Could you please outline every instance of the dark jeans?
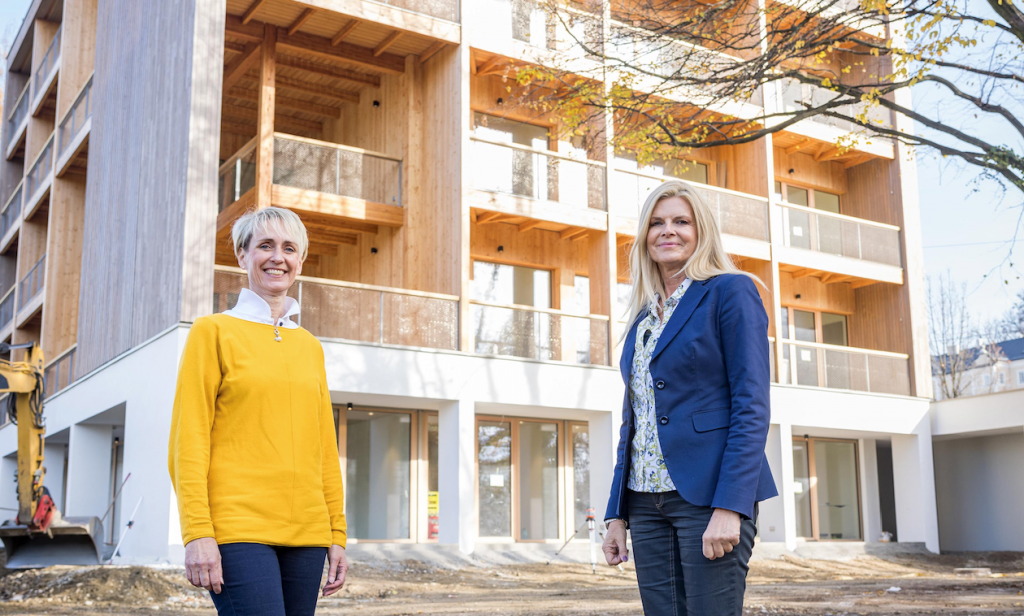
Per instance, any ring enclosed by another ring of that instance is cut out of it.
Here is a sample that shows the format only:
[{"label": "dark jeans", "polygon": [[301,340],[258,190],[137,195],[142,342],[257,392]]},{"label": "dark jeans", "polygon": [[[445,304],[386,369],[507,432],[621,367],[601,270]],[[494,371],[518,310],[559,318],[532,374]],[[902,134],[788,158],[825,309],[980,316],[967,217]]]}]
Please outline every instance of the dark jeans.
[{"label": "dark jeans", "polygon": [[220,594],[210,593],[219,616],[310,616],[314,614],[327,552],[325,547],[279,547],[253,543],[232,543],[220,545],[224,583]]},{"label": "dark jeans", "polygon": [[663,493],[641,493],[627,491],[628,520],[641,599],[645,616],[742,616],[748,562],[752,551],[756,529],[754,520],[744,518],[741,522],[740,543],[722,558],[710,560],[703,555],[702,537],[713,512],[713,508],[691,505],[675,491]]}]

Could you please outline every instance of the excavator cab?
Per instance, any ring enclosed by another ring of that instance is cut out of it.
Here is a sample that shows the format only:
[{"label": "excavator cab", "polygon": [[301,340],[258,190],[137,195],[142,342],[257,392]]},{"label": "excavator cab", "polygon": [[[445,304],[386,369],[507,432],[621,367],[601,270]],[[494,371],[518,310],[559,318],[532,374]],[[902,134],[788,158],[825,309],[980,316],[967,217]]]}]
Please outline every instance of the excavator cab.
[{"label": "excavator cab", "polygon": [[72,565],[97,565],[110,556],[105,549],[102,526],[98,517],[63,518],[44,484],[45,474],[44,457],[45,424],[43,415],[44,379],[44,358],[41,349],[34,343],[16,345],[0,344],[0,354],[6,354],[16,349],[27,349],[27,361],[17,362],[0,359],[0,393],[9,392],[6,411],[18,428],[18,469],[17,474],[18,516],[0,525],[0,533],[6,557],[6,567],[10,569],[35,568],[59,564]]}]

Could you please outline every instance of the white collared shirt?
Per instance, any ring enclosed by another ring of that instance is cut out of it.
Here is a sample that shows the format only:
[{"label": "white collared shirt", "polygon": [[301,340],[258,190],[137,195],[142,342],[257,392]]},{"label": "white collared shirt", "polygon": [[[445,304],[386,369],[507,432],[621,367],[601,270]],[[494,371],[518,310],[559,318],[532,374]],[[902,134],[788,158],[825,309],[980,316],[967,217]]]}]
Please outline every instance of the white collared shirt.
[{"label": "white collared shirt", "polygon": [[296,329],[300,326],[291,320],[291,316],[300,314],[300,305],[293,297],[285,297],[285,311],[281,318],[275,323],[268,303],[257,294],[244,287],[239,294],[236,305],[232,309],[226,310],[224,314],[247,321],[272,325],[289,329]]}]

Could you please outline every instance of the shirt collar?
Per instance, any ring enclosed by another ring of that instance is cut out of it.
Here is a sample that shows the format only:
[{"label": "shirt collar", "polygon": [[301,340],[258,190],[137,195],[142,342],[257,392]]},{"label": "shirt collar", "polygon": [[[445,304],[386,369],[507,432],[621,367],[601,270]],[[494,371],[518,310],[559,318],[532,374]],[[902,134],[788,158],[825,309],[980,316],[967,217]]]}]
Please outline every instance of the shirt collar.
[{"label": "shirt collar", "polygon": [[[687,277],[677,288],[665,303],[665,309],[672,308],[681,300],[683,295],[693,281]],[[651,303],[650,310],[651,314],[657,315],[658,306],[661,302],[660,294],[655,294],[655,301]]]},{"label": "shirt collar", "polygon": [[290,317],[300,314],[300,304],[292,297],[286,297],[284,306],[285,312],[277,323],[274,322],[269,304],[259,295],[247,288],[244,288],[240,291],[236,305],[229,311],[234,315],[252,321],[278,326],[291,327],[299,327]]}]

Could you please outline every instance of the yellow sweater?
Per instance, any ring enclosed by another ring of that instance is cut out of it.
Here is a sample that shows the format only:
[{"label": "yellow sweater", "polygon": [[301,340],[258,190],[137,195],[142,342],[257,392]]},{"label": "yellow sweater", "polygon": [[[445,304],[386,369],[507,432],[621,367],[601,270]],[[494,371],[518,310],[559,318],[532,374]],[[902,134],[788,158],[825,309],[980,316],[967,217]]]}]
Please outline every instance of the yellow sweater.
[{"label": "yellow sweater", "polygon": [[327,386],[323,350],[318,340],[305,330],[279,328],[281,343],[274,340],[273,326],[220,314],[197,319],[188,337],[181,362],[173,411],[169,447],[169,468],[178,503],[183,541],[213,536],[219,544],[247,542],[286,546],[325,546],[346,544],[343,488],[332,407]]}]

